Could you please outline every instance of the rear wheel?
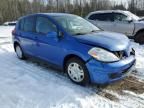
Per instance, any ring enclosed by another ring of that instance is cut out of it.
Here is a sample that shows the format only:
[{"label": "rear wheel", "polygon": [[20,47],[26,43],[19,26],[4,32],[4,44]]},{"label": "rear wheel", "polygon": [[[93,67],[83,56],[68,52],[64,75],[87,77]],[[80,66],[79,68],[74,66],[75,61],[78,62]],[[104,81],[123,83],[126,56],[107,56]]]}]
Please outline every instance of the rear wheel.
[{"label": "rear wheel", "polygon": [[144,44],[144,30],[143,32],[139,32],[135,37],[135,42],[139,43],[140,44]]},{"label": "rear wheel", "polygon": [[73,58],[69,60],[68,60],[66,64],[65,70],[66,70],[68,76],[71,80],[72,81],[77,84],[84,85],[88,84],[89,82],[89,76],[88,71],[86,67],[84,62],[81,60],[77,58]]},{"label": "rear wheel", "polygon": [[17,55],[18,58],[21,59],[25,59],[25,57],[21,47],[19,47],[21,46],[17,44],[16,46],[15,44],[15,51]]}]

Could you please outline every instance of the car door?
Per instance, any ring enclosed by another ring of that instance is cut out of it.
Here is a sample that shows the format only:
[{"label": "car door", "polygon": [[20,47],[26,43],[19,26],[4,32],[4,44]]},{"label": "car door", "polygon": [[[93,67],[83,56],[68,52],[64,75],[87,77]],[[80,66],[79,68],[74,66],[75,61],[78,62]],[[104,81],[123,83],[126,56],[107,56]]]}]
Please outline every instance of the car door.
[{"label": "car door", "polygon": [[88,19],[89,19],[89,21],[98,27],[106,31],[113,31],[112,27],[113,25],[113,18],[112,13],[97,13],[90,15]]},{"label": "car door", "polygon": [[62,55],[64,50],[63,49],[61,46],[63,40],[59,40],[57,34],[57,30],[58,32],[56,25],[50,20],[46,17],[42,16],[38,16],[37,19],[36,23],[37,39],[37,55],[41,58],[50,62],[58,65],[60,63],[58,62],[62,60],[63,55]]},{"label": "car door", "polygon": [[125,15],[121,13],[113,13],[114,19],[113,31],[116,32],[126,34],[127,36],[131,36],[133,33],[134,27],[134,23],[132,21],[130,22],[127,20],[129,19],[128,16]]},{"label": "car door", "polygon": [[19,40],[21,44],[21,46],[26,54],[33,55],[35,55],[35,52],[36,48],[35,50],[36,46],[35,48],[36,43],[35,30],[35,16],[30,16],[28,17],[27,17],[23,19],[20,21],[20,25],[19,29],[20,29],[18,33],[19,37]]}]

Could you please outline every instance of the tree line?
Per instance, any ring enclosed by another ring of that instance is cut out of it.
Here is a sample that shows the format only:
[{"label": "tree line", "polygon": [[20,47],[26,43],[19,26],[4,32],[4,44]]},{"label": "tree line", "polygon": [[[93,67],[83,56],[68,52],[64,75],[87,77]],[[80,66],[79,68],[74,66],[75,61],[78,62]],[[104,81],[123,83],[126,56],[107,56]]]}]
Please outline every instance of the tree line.
[{"label": "tree line", "polygon": [[128,8],[125,7],[125,4],[121,3],[117,3],[111,0],[0,0],[0,24],[1,24],[7,21],[13,21],[18,19],[20,17],[29,14],[43,12],[63,12],[75,14],[79,15],[83,17],[92,11],[101,10],[116,9],[129,10],[139,15],[144,15],[144,11],[141,10],[144,10],[144,0],[130,0],[128,3]]}]

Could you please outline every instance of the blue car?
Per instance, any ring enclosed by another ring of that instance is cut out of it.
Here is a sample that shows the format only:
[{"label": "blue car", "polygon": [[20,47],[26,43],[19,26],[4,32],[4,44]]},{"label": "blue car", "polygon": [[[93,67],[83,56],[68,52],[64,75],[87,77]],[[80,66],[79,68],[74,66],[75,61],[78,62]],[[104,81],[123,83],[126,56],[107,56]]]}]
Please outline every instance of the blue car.
[{"label": "blue car", "polygon": [[34,14],[23,17],[19,19],[17,23],[15,28],[12,33],[13,37],[13,45],[18,58],[25,59],[27,56],[39,58],[48,62],[64,70],[72,81],[78,84],[83,85],[90,83],[103,84],[108,84],[118,80],[122,79],[129,74],[136,61],[135,58],[135,53],[134,49],[130,45],[130,41],[125,35],[121,34],[103,31],[98,28],[84,19],[78,16],[70,14],[60,13],[40,13],[38,14]]}]

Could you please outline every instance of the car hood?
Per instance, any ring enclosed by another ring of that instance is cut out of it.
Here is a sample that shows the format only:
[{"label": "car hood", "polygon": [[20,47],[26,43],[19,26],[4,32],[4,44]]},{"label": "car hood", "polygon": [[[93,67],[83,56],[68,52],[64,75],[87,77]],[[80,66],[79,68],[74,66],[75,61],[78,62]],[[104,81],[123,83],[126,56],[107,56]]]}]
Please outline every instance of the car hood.
[{"label": "car hood", "polygon": [[128,38],[124,35],[122,34],[109,32],[103,31],[101,32],[94,33],[83,35],[78,35],[74,37],[80,42],[84,44],[86,44],[97,47],[101,47],[111,51],[120,51],[125,50],[128,46],[130,42]]}]

